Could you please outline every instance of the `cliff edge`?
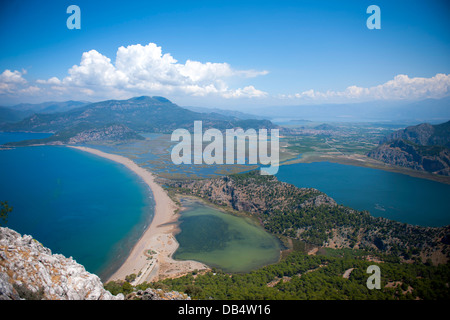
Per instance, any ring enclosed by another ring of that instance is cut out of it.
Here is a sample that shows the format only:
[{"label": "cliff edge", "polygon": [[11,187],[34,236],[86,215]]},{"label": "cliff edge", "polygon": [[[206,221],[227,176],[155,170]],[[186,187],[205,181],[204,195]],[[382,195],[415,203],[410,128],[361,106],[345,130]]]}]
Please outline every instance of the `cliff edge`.
[{"label": "cliff edge", "polygon": [[52,254],[51,250],[45,247],[29,235],[21,235],[12,229],[0,227],[0,300],[116,300],[124,300],[123,294],[113,295],[105,289],[99,277],[86,271],[84,267],[71,258],[67,258],[60,254]]}]

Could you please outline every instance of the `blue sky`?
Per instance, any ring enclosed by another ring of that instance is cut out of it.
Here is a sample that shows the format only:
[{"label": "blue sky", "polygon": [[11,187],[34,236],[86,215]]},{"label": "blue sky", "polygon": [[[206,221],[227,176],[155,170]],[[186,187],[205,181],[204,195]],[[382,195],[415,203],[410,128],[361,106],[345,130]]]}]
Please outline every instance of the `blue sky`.
[{"label": "blue sky", "polygon": [[[20,102],[73,99],[94,101],[112,98],[126,98],[135,95],[163,95],[182,105],[227,106],[292,104],[370,100],[377,99],[407,99],[438,98],[449,94],[450,52],[450,5],[445,1],[319,1],[83,1],[22,1],[3,2],[0,6],[0,104],[6,105]],[[370,30],[366,27],[367,7],[373,3],[381,8],[381,30]],[[81,10],[81,30],[69,30],[66,26],[67,6],[77,4]],[[116,62],[119,47],[129,48],[123,52],[121,67]],[[148,57],[159,52],[171,61]],[[186,61],[198,62],[187,66]]]}]

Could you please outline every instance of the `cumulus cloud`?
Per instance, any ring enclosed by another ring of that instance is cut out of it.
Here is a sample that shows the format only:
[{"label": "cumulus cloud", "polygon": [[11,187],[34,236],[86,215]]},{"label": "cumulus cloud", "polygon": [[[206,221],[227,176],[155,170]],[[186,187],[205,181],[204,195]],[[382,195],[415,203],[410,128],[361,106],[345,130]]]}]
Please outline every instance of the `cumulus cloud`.
[{"label": "cumulus cloud", "polygon": [[244,97],[258,97],[263,96],[263,92],[252,87],[230,89],[227,84],[227,79],[234,77],[249,78],[267,74],[267,71],[245,70],[235,70],[227,63],[217,63],[188,60],[184,63],[179,63],[171,54],[162,52],[162,48],[153,43],[146,45],[132,45],[125,47],[120,47],[117,51],[114,63],[109,58],[95,50],[84,52],[79,65],[75,65],[68,70],[68,76],[62,79],[54,77],[47,80],[39,80],[38,83],[45,85],[51,85],[54,90],[65,93],[69,90],[90,95],[100,95],[110,98],[118,98],[133,94],[146,94],[150,95],[159,94],[184,94],[195,96],[217,95],[225,98]]},{"label": "cumulus cloud", "polygon": [[13,71],[6,69],[0,75],[0,95],[21,94],[34,94],[40,91],[39,87],[29,84],[27,80],[22,76],[26,74],[26,70],[18,71],[17,70]]},{"label": "cumulus cloud", "polygon": [[266,97],[267,93],[257,89],[253,86],[247,86],[242,89],[238,89],[231,92],[225,93],[224,94],[225,97],[230,98],[249,97],[253,98],[254,97]]},{"label": "cumulus cloud", "polygon": [[431,98],[441,98],[450,95],[450,76],[447,74],[437,74],[430,78],[417,77],[411,78],[406,75],[400,75],[396,76],[391,80],[379,85],[367,88],[355,86],[355,85],[347,87],[344,91],[334,91],[320,92],[312,89],[292,95],[284,96],[284,98],[295,98],[309,100],[331,100],[335,101],[361,100],[400,100],[405,99],[413,100]]},{"label": "cumulus cloud", "polygon": [[13,71],[7,69],[2,73],[0,75],[0,93],[4,94],[14,92],[19,87],[23,85],[27,82],[22,76],[23,73],[22,73],[18,71],[17,70]]},{"label": "cumulus cloud", "polygon": [[[118,48],[114,60],[95,50],[84,52],[79,63],[68,69],[65,77],[51,77],[30,82],[25,79],[26,71],[5,70],[0,75],[0,94],[2,98],[8,97],[19,98],[25,97],[42,98],[39,100],[68,99],[82,99],[89,100],[120,99],[140,95],[160,95],[172,98],[190,98],[197,99],[198,97],[223,98],[229,103],[231,99],[254,99],[264,98],[275,102],[283,100],[306,102],[310,101],[331,103],[360,101],[438,98],[450,95],[450,76],[446,74],[437,74],[431,78],[415,77],[401,74],[386,82],[372,87],[350,86],[343,91],[329,90],[325,92],[312,89],[297,93],[285,95],[270,95],[249,83],[250,79],[268,74],[267,70],[238,70],[225,62],[202,62],[189,59],[183,63],[178,61],[169,53],[164,53],[161,47],[153,43],[145,45],[137,44]],[[245,84],[237,88],[230,88],[229,83],[236,83],[236,79]]]},{"label": "cumulus cloud", "polygon": [[7,69],[1,74],[0,75],[0,82],[3,83],[22,83],[20,84],[26,83],[26,81],[22,76],[22,74],[26,74],[26,71],[19,72],[18,70],[12,71]]}]

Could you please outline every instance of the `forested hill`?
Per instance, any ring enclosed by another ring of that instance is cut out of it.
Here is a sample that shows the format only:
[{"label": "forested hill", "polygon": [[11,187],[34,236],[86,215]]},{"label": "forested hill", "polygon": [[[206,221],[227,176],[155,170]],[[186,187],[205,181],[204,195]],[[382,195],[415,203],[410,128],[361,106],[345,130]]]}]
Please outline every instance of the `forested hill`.
[{"label": "forested hill", "polygon": [[14,142],[5,143],[3,147],[15,147],[35,145],[52,145],[75,144],[80,144],[95,141],[112,141],[116,142],[120,141],[141,140],[145,140],[145,138],[122,124],[115,124],[99,126],[83,123],[79,123],[67,129],[62,130],[49,137],[40,139],[32,139]]},{"label": "forested hill", "polygon": [[414,260],[425,261],[430,258],[434,263],[446,263],[449,257],[450,231],[450,226],[440,228],[415,226],[386,219],[372,216],[367,212],[358,211],[338,204],[332,199],[320,191],[310,188],[298,188],[292,185],[279,181],[273,176],[262,176],[256,171],[247,173],[228,176],[212,179],[188,181],[168,182],[168,187],[178,193],[196,196],[207,200],[214,204],[238,211],[244,212],[259,219],[264,228],[275,235],[304,241],[320,246],[334,248],[356,248],[381,252],[398,256],[403,260]]},{"label": "forested hill", "polygon": [[78,124],[83,123],[98,126],[114,124],[120,124],[138,132],[152,132],[169,133],[178,128],[193,129],[194,121],[203,121],[203,129],[212,127],[221,130],[229,128],[240,127],[244,129],[251,128],[257,129],[262,128],[275,128],[276,126],[267,120],[244,120],[216,113],[202,113],[191,111],[181,107],[162,97],[153,97],[143,96],[124,100],[110,100],[90,104],[64,112],[45,114],[35,114],[19,122],[2,124],[0,130],[6,131],[58,132],[62,130],[67,130]]}]

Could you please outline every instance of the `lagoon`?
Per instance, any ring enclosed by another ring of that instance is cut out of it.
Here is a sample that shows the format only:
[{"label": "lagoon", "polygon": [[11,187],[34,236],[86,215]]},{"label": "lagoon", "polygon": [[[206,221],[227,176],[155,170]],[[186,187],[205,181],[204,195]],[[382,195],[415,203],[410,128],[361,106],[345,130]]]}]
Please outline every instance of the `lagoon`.
[{"label": "lagoon", "polygon": [[278,240],[267,232],[255,222],[247,218],[235,216],[221,211],[216,208],[199,201],[190,201],[184,200],[183,205],[186,209],[182,211],[180,219],[180,233],[175,236],[180,245],[179,249],[174,254],[174,259],[200,261],[212,267],[216,267],[226,272],[247,272],[265,265],[277,262],[280,256],[280,245]]}]

